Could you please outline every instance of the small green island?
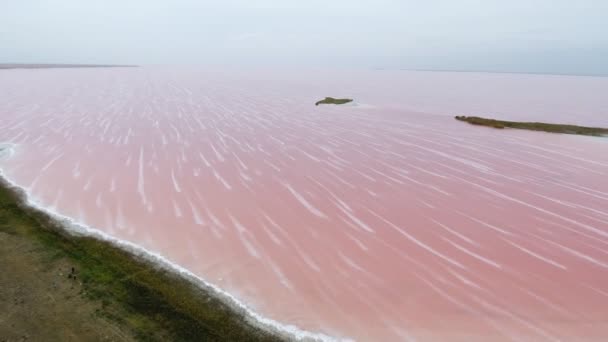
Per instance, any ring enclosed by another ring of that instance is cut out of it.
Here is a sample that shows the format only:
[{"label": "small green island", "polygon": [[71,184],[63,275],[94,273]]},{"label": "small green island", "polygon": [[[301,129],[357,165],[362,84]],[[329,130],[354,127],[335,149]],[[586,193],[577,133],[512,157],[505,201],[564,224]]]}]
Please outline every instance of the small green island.
[{"label": "small green island", "polygon": [[317,106],[321,104],[335,104],[337,105],[349,103],[353,101],[353,99],[346,99],[348,98],[339,99],[331,97],[325,97],[325,99],[318,101],[314,104]]},{"label": "small green island", "polygon": [[554,133],[571,134],[593,136],[608,136],[608,128],[589,127],[565,124],[556,124],[537,122],[521,122],[498,120],[472,116],[455,116],[456,120],[467,122],[470,124],[490,127],[500,129],[508,128],[521,129]]}]

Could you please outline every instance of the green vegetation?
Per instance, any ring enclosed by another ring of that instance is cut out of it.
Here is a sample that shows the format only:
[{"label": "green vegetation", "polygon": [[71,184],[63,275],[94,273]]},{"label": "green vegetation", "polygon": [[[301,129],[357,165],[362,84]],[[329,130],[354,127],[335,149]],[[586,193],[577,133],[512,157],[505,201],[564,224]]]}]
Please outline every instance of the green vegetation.
[{"label": "green vegetation", "polygon": [[348,103],[354,101],[351,99],[338,99],[330,97],[324,97],[326,98],[315,103],[316,107],[317,106],[320,104],[336,104],[336,105]]},{"label": "green vegetation", "polygon": [[[12,246],[0,246],[4,254],[12,253],[15,257],[7,265],[0,261],[0,272],[9,269],[21,259],[36,253],[43,255],[45,265],[34,276],[40,283],[37,287],[50,286],[45,272],[58,262],[71,266],[71,271],[65,273],[77,290],[80,299],[94,304],[97,317],[118,326],[118,330],[123,331],[141,341],[277,341],[281,339],[249,323],[243,314],[225,304],[209,289],[204,289],[171,271],[136,256],[107,242],[91,237],[69,233],[55,220],[46,213],[25,205],[24,195],[0,179],[0,236],[16,238],[27,242],[27,248],[17,253]],[[54,305],[69,305],[58,299]],[[56,277],[59,271],[48,272]],[[34,302],[25,305],[42,305]],[[68,327],[72,322],[64,322]]]},{"label": "green vegetation", "polygon": [[455,119],[475,125],[485,126],[499,129],[508,128],[522,129],[554,133],[573,134],[595,136],[604,136],[608,135],[608,128],[589,127],[563,124],[555,124],[536,122],[520,122],[497,120],[471,116],[456,116]]}]

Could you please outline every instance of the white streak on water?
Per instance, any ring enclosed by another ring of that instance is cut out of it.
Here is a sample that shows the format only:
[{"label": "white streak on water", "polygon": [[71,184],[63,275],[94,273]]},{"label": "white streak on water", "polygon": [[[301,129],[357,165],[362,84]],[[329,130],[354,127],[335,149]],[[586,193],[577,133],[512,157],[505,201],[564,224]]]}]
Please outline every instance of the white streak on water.
[{"label": "white streak on water", "polygon": [[292,188],[289,184],[285,183],[283,185],[285,186],[298,202],[314,215],[320,218],[327,219],[327,216],[322,212],[311,204],[300,194]]},{"label": "white streak on water", "polygon": [[[143,145],[140,149],[139,159],[138,178],[138,192],[142,201],[144,205],[147,203],[144,186],[144,150]],[[111,189],[114,189],[113,185]]]},{"label": "white streak on water", "polygon": [[372,211],[368,210],[371,214],[375,216],[384,222],[399,233],[415,244],[429,252],[453,265],[463,269],[466,269],[462,264],[450,258],[439,252],[434,249],[416,238],[386,219]]},{"label": "white streak on water", "polygon": [[43,172],[47,170],[49,168],[58,160],[64,155],[64,153],[60,153],[60,154],[56,156],[56,157],[51,160],[41,168],[41,172]]},{"label": "white streak on water", "polygon": [[505,239],[501,239],[513,246],[527,254],[558,268],[565,270],[568,269],[563,265],[558,263],[548,258],[542,256],[529,250],[511,241]]},{"label": "white streak on water", "polygon": [[181,189],[177,181],[176,180],[173,169],[171,171],[171,177],[174,189],[177,193],[180,193],[181,191]]},{"label": "white streak on water", "polygon": [[454,247],[463,252],[487,264],[496,268],[501,268],[501,265],[487,258],[483,257],[478,254],[473,252],[466,248],[444,237],[440,237]]}]

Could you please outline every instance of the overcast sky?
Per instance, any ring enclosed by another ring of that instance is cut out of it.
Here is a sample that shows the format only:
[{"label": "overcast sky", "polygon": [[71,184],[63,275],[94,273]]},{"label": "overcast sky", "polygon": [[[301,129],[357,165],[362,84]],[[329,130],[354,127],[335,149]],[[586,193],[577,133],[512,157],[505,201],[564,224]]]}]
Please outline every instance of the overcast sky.
[{"label": "overcast sky", "polygon": [[0,0],[0,62],[53,63],[202,64],[273,65],[301,66],[515,71],[590,74],[608,74],[608,0],[241,0]]}]

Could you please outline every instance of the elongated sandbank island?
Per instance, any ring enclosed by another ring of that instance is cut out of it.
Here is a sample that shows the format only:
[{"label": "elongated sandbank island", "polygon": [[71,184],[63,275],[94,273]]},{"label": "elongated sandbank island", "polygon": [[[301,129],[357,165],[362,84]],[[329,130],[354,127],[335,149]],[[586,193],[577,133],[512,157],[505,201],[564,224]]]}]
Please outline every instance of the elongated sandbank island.
[{"label": "elongated sandbank island", "polygon": [[538,122],[522,122],[498,120],[472,116],[456,116],[455,119],[461,121],[467,122],[473,125],[477,125],[501,129],[508,128],[521,129],[554,133],[570,134],[594,136],[608,136],[608,128],[592,127],[581,126],[566,124],[557,124]]},{"label": "elongated sandbank island", "polygon": [[0,308],[0,337],[9,341],[26,340],[47,341],[281,341],[287,338],[262,327],[242,310],[224,301],[212,288],[206,288],[158,263],[153,262],[104,240],[66,230],[65,223],[27,204],[24,193],[0,177]]},{"label": "elongated sandbank island", "polygon": [[325,97],[324,99],[316,102],[315,105],[317,106],[321,104],[335,104],[337,105],[349,103],[353,101],[352,99],[345,98],[341,98]]}]

